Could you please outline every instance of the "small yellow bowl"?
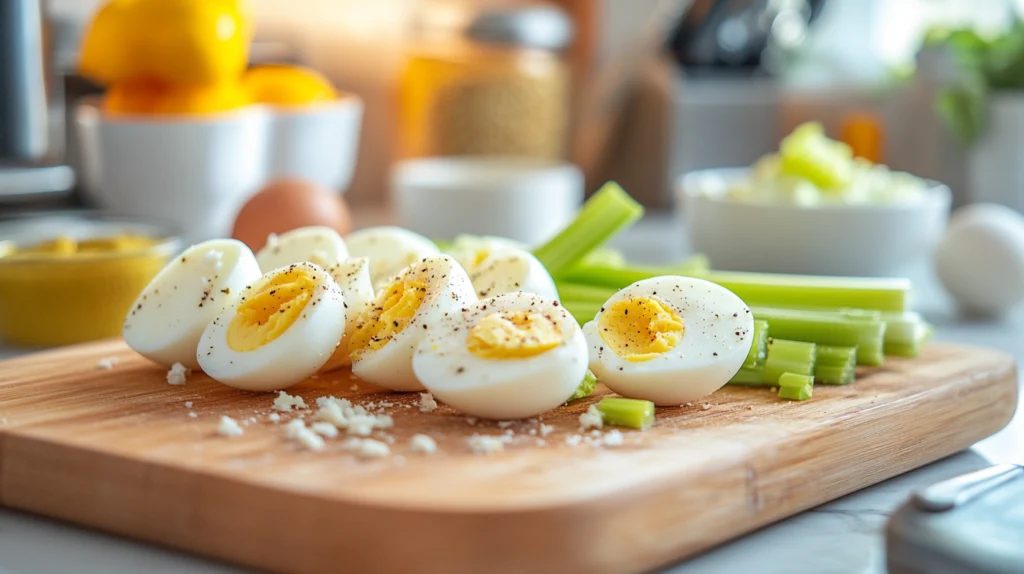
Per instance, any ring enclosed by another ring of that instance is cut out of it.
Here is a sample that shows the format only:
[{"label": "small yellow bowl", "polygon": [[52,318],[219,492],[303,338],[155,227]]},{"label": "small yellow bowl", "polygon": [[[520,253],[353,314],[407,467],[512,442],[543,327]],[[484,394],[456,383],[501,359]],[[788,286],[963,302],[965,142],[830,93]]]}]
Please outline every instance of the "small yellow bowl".
[{"label": "small yellow bowl", "polygon": [[[56,346],[120,336],[124,318],[135,298],[166,263],[180,248],[180,240],[162,226],[112,218],[64,214],[36,216],[0,222],[0,335],[7,344],[34,347]],[[79,242],[121,236],[150,238],[144,245],[122,245],[67,255],[18,251],[60,237],[68,237]]]}]

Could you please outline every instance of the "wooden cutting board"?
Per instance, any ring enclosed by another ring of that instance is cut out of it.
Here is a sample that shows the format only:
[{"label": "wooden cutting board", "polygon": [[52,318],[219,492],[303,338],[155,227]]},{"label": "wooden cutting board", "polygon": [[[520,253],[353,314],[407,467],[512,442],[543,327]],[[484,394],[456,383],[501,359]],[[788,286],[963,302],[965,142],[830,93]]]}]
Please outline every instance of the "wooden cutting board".
[{"label": "wooden cutting board", "polygon": [[[543,415],[543,422],[556,427],[541,446],[537,421],[511,425],[514,437],[503,453],[474,455],[465,442],[474,433],[498,435],[508,431],[491,422],[470,422],[445,407],[421,414],[417,395],[378,394],[345,371],[304,383],[292,390],[312,406],[316,397],[330,394],[362,402],[387,400],[394,418],[392,457],[364,462],[342,448],[342,438],[329,440],[325,452],[303,451],[283,437],[283,423],[270,423],[272,395],[239,392],[194,374],[183,387],[167,385],[164,372],[115,341],[63,349],[0,363],[0,504],[259,568],[289,572],[369,572],[466,573],[487,572],[618,573],[643,571],[693,554],[751,530],[961,450],[1007,424],[1017,404],[1016,364],[1010,356],[989,350],[935,344],[915,360],[893,360],[847,387],[816,387],[814,399],[801,403],[782,401],[765,389],[727,388],[692,406],[658,409],[656,426],[646,432],[626,431],[622,446],[566,445],[566,439],[579,433],[578,417],[595,398]],[[254,417],[242,437],[226,438],[215,434],[222,413],[243,421]],[[419,431],[436,438],[440,452],[430,456],[410,453],[409,438]],[[112,370],[98,370],[97,361],[110,356],[118,360]]]}]

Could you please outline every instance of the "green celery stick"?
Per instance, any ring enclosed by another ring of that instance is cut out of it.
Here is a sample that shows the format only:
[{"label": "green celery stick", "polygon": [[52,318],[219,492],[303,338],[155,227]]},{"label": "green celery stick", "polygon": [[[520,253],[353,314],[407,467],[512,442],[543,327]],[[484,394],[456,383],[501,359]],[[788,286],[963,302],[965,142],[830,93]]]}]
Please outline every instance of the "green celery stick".
[{"label": "green celery stick", "polygon": [[818,345],[816,352],[816,361],[814,375],[816,381],[823,384],[844,385],[853,381],[855,377],[856,363],[856,347],[842,347]]},{"label": "green celery stick", "polygon": [[684,261],[674,265],[662,266],[647,266],[637,265],[615,266],[596,264],[584,262],[565,271],[558,279],[579,284],[607,287],[617,290],[641,280],[659,276],[676,275],[695,277],[700,277],[708,273],[708,262],[706,257],[702,255],[695,255]]},{"label": "green celery stick", "polygon": [[558,276],[581,260],[617,233],[634,223],[642,217],[644,211],[642,206],[634,200],[614,182],[608,182],[585,203],[573,221],[557,235],[533,252],[552,276]]},{"label": "green celery stick", "polygon": [[597,378],[589,369],[585,375],[583,380],[579,386],[573,394],[566,402],[569,402],[584,398],[591,395],[596,387],[597,383]]},{"label": "green celery stick", "polygon": [[752,369],[762,365],[766,358],[769,332],[769,325],[766,321],[755,320],[751,348],[742,367],[748,369]]},{"label": "green celery stick", "polygon": [[556,284],[560,299],[579,302],[590,302],[602,304],[618,291],[617,289],[587,284],[582,284],[563,281],[558,281]]},{"label": "green celery stick", "polygon": [[905,279],[847,278],[732,272],[711,272],[702,277],[729,289],[751,306],[790,308],[824,308],[828,309],[849,308],[895,312],[903,312],[907,308],[910,282]]},{"label": "green celery stick", "polygon": [[907,357],[917,357],[921,347],[931,338],[933,330],[931,326],[922,319],[920,315],[914,312],[906,312],[904,313],[884,313],[881,318],[887,323],[884,344],[884,351],[886,355],[891,355]]},{"label": "green celery stick", "polygon": [[614,267],[622,267],[627,265],[625,257],[621,252],[615,249],[607,247],[598,247],[588,254],[581,260],[580,264],[585,264],[604,265]]},{"label": "green celery stick", "polygon": [[773,338],[769,340],[768,351],[763,374],[763,382],[770,384],[777,384],[784,373],[792,373],[809,376],[813,376],[816,357],[816,347],[814,343],[787,340]]},{"label": "green celery stick", "polygon": [[883,320],[875,321],[859,318],[851,319],[840,313],[831,313],[758,307],[751,308],[756,319],[767,321],[773,338],[817,343],[822,345],[856,347],[858,364],[876,366],[881,365],[884,361],[883,345],[886,324]]},{"label": "green celery stick", "polygon": [[604,397],[597,403],[597,408],[602,414],[603,421],[608,425],[622,426],[640,429],[645,429],[654,422],[655,405],[650,401],[615,397]]},{"label": "green celery stick", "polygon": [[601,303],[590,301],[582,301],[566,300],[562,299],[561,304],[576,320],[581,326],[594,319],[601,308]]},{"label": "green celery stick", "polygon": [[813,391],[813,377],[805,375],[793,373],[783,373],[779,379],[779,387],[778,396],[781,398],[802,401],[811,398]]},{"label": "green celery stick", "polygon": [[748,386],[769,386],[769,384],[764,382],[764,365],[753,368],[742,368],[730,379],[729,384]]}]

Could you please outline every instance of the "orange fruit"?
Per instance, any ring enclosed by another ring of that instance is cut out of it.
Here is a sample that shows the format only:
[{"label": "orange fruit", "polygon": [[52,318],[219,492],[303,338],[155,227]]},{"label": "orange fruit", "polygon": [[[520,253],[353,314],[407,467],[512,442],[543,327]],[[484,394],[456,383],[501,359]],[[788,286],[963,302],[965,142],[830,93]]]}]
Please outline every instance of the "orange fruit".
[{"label": "orange fruit", "polygon": [[338,94],[330,82],[321,74],[305,67],[281,64],[272,64],[255,67],[246,72],[243,78],[243,82],[252,102],[281,106],[300,106],[337,99]]}]

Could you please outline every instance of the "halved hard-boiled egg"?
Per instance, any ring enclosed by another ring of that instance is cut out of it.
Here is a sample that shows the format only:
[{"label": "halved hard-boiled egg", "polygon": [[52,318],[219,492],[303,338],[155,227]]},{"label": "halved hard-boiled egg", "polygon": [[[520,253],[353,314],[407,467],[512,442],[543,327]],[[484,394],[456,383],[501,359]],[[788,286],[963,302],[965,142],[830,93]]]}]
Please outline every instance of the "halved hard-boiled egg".
[{"label": "halved hard-boiled egg", "polygon": [[371,278],[376,288],[388,282],[406,267],[426,257],[437,255],[441,253],[435,243],[423,236],[402,228],[390,226],[368,228],[356,231],[348,235],[345,240],[352,257],[369,257]]},{"label": "halved hard-boiled egg", "polygon": [[150,282],[134,302],[123,324],[123,337],[130,347],[149,359],[166,366],[178,363],[190,368],[198,368],[196,352],[199,341],[208,323],[228,305],[237,300],[245,286],[261,276],[256,259],[248,247],[239,241],[231,239],[217,239],[194,245],[169,262]]},{"label": "halved hard-boiled egg", "polygon": [[493,236],[459,235],[452,242],[445,252],[455,258],[467,271],[471,271],[492,254],[509,249],[528,250],[528,245],[514,240],[501,237]]},{"label": "halved hard-boiled egg", "polygon": [[360,319],[368,310],[375,297],[375,292],[369,275],[369,260],[365,258],[353,258],[341,262],[328,268],[327,271],[334,279],[343,293],[346,312],[346,322],[345,334],[328,363],[324,365],[323,370],[331,370],[351,364],[349,342]]},{"label": "halved hard-boiled egg", "polygon": [[517,292],[500,295],[471,304],[466,311],[448,317],[420,343],[413,361],[415,375],[436,398],[469,415],[494,419],[513,419],[531,417],[561,405],[574,393],[586,374],[588,366],[587,342],[577,322],[556,300],[534,294]]},{"label": "halved hard-boiled egg", "polygon": [[324,226],[310,226],[295,229],[282,234],[269,236],[266,245],[257,253],[256,257],[261,269],[264,273],[292,264],[307,261],[327,269],[348,257],[348,250],[343,239],[334,229]]},{"label": "halved hard-boiled egg", "polygon": [[544,266],[537,258],[527,251],[515,248],[507,248],[493,252],[469,270],[470,278],[479,298],[485,298],[512,292],[527,292],[558,300],[558,293],[554,281]]},{"label": "halved hard-boiled egg", "polygon": [[421,340],[440,325],[443,319],[458,313],[477,299],[471,283],[463,268],[452,258],[445,254],[426,258],[404,269],[393,280],[382,287],[370,308],[360,319],[348,341],[352,363],[352,372],[361,379],[396,391],[422,390],[423,386],[414,374],[412,364],[414,351]]},{"label": "halved hard-boiled egg", "polygon": [[729,290],[705,280],[675,276],[663,276],[640,281],[621,290],[606,301],[593,321],[586,323],[584,329],[590,349],[590,367],[600,382],[622,396],[649,400],[658,405],[677,405],[705,396],[724,386],[743,364],[752,343],[753,315],[743,301]]},{"label": "halved hard-boiled egg", "polygon": [[198,361],[205,373],[223,384],[244,390],[263,391],[284,389],[309,377],[321,369],[335,350],[344,333],[345,315],[344,298],[336,282],[325,270],[311,263],[304,262],[273,270],[246,287],[241,298],[215,318],[204,331],[198,347]]}]

